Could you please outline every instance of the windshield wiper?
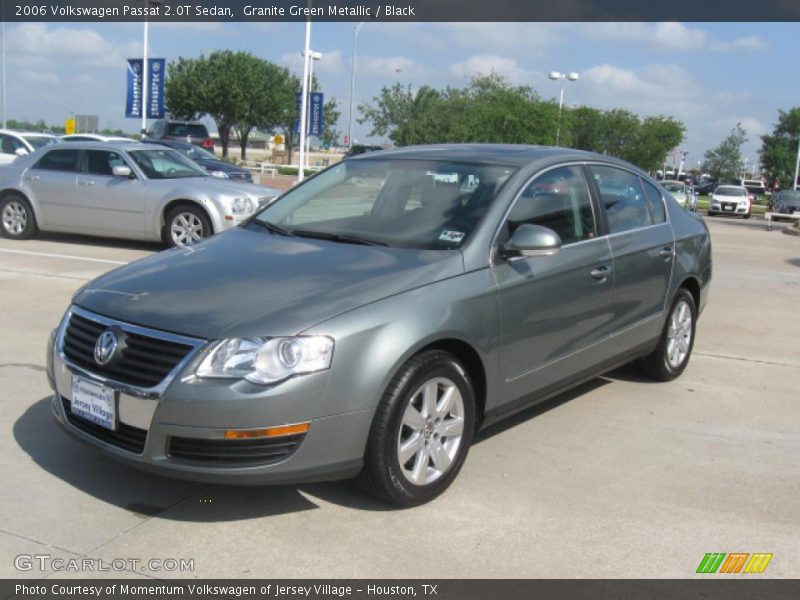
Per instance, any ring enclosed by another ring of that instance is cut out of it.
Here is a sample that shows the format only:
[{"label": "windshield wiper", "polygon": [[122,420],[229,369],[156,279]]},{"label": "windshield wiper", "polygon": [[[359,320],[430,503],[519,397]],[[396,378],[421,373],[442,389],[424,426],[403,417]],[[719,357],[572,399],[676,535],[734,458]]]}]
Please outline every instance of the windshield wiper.
[{"label": "windshield wiper", "polygon": [[254,224],[259,226],[271,233],[286,236],[292,236],[293,234],[287,230],[269,221],[263,221],[257,218],[252,220],[247,224]]},{"label": "windshield wiper", "polygon": [[387,246],[389,244],[382,242],[349,235],[301,229],[293,229],[292,234],[296,236],[328,240],[336,242],[374,246]]}]

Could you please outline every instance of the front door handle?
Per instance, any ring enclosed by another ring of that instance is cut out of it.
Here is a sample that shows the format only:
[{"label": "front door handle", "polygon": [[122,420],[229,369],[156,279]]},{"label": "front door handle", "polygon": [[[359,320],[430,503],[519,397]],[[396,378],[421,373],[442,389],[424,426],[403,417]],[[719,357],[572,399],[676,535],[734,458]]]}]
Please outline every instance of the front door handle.
[{"label": "front door handle", "polygon": [[594,269],[590,271],[590,275],[594,278],[602,282],[602,281],[606,280],[611,273],[612,269],[608,266],[602,266]]},{"label": "front door handle", "polygon": [[26,178],[30,181],[36,181],[40,180],[40,176],[38,175],[30,175]]},{"label": "front door handle", "polygon": [[95,181],[91,180],[83,180],[79,181],[79,183],[80,186],[91,186],[95,185]]},{"label": "front door handle", "polygon": [[671,247],[665,247],[659,252],[659,256],[666,259],[667,258],[671,258],[673,255],[673,248]]}]

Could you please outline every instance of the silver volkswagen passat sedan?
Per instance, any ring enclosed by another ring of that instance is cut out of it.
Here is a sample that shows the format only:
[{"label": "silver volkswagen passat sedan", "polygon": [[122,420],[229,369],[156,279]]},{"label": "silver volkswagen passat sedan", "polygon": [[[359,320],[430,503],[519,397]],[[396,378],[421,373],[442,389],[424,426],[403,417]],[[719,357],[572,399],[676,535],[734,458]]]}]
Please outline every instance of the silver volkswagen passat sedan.
[{"label": "silver volkswagen passat sedan", "polygon": [[205,170],[175,151],[159,145],[130,142],[76,142],[55,145],[19,159],[0,171],[0,233],[9,238],[28,239],[41,230],[164,242],[174,246],[191,245],[213,234],[236,226],[281,193],[275,188],[221,180],[207,175]]},{"label": "silver volkswagen passat sedan", "polygon": [[267,484],[356,477],[365,488],[390,503],[409,507],[433,499],[450,485],[463,464],[476,430],[620,365],[637,360],[651,377],[667,381],[680,375],[688,363],[711,278],[711,244],[704,221],[682,209],[656,182],[630,164],[604,156],[566,149],[507,145],[445,145],[407,148],[350,158],[305,181],[238,227],[194,246],[160,253],[105,274],[78,290],[49,344],[47,373],[53,390],[52,413],[67,432],[130,464],[175,477],[228,483]]}]

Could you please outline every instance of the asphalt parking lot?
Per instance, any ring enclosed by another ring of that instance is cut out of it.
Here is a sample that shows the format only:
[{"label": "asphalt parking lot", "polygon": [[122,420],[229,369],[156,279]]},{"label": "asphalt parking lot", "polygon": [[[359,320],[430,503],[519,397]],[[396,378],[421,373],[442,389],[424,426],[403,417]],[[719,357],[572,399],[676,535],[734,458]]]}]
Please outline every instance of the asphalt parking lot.
[{"label": "asphalt parking lot", "polygon": [[78,286],[113,267],[160,250],[154,245],[54,235],[20,243],[0,239],[0,469],[0,577],[93,576],[45,569],[16,570],[15,556],[48,554],[54,558],[139,559],[194,559],[194,570],[177,574],[131,568],[112,575],[201,577],[526,578],[691,578],[706,552],[769,552],[775,555],[762,577],[800,577],[800,401],[800,317],[800,237],[765,231],[763,220],[709,219],[714,249],[714,278],[708,305],[700,320],[693,359],[683,376],[670,384],[653,384],[627,368],[598,379],[481,434],[455,484],[442,498],[414,510],[394,511],[364,498],[346,482],[266,488],[221,487],[175,481],[141,473],[102,457],[62,433],[51,419],[44,367],[44,344]]}]

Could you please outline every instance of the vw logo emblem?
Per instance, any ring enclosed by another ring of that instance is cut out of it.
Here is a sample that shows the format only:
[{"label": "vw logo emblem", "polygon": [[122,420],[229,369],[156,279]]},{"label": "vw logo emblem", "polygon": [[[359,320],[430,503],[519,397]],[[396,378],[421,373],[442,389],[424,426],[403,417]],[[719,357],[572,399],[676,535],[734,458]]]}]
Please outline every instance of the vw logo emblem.
[{"label": "vw logo emblem", "polygon": [[118,342],[116,334],[111,330],[105,330],[98,338],[94,348],[94,358],[96,363],[101,366],[107,365],[114,357],[118,346]]}]

